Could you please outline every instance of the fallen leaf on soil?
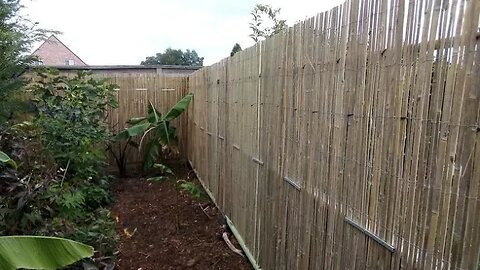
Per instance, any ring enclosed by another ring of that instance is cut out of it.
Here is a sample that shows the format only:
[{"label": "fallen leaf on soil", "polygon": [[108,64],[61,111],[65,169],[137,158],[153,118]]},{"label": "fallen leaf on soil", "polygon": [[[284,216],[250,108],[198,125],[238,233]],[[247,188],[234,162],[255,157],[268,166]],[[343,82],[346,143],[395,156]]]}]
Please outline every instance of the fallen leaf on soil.
[{"label": "fallen leaf on soil", "polygon": [[128,232],[128,228],[124,228],[123,230],[124,234],[128,237],[126,238],[131,238],[135,233],[137,230],[137,228],[134,229],[132,233]]},{"label": "fallen leaf on soil", "polygon": [[196,258],[192,258],[194,259],[190,259],[187,263],[187,266],[190,267],[191,267],[196,264],[197,260]]}]

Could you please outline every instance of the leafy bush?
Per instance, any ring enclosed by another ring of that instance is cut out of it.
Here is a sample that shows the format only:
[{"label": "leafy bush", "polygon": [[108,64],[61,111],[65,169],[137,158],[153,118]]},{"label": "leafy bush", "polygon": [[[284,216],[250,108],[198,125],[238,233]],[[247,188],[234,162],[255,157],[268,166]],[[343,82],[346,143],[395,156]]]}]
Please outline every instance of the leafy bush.
[{"label": "leafy bush", "polygon": [[36,232],[37,234],[44,235],[54,235],[60,237],[71,239],[94,246],[99,256],[111,256],[118,240],[115,229],[115,220],[112,218],[109,210],[104,208],[100,208],[92,212],[88,212],[83,215],[81,219],[71,219],[58,216],[48,221],[45,226]]},{"label": "leafy bush", "polygon": [[[49,32],[36,28],[36,25],[18,15],[21,8],[19,0],[6,0],[0,2],[0,33],[1,39],[0,64],[0,235],[24,234],[35,235],[67,236],[94,246],[100,255],[113,253],[116,239],[113,220],[104,206],[112,200],[109,190],[110,178],[102,172],[105,159],[103,148],[110,135],[105,120],[108,107],[115,107],[116,103],[113,85],[108,84],[101,80],[95,80],[82,73],[72,78],[61,76],[52,71],[41,72],[29,91],[25,91],[26,78],[22,75],[36,59],[28,54],[31,46]],[[14,124],[20,118],[26,119],[22,112],[34,112],[33,121],[19,124]]]},{"label": "leafy bush", "polygon": [[117,107],[117,102],[115,96],[115,85],[108,84],[103,80],[96,80],[88,76],[90,73],[82,72],[71,78],[58,75],[58,72],[47,70],[39,73],[39,80],[31,86],[38,111],[35,122],[43,131],[41,135],[42,141],[45,146],[51,153],[59,165],[68,170],[67,175],[70,180],[82,181],[98,177],[98,171],[104,164],[106,143],[110,135],[106,121],[107,109]]},{"label": "leafy bush", "polygon": [[[6,123],[0,127],[0,149],[6,153],[0,154],[0,173],[0,235],[23,234],[55,236],[70,238],[94,246],[98,256],[112,255],[117,239],[115,231],[115,223],[105,206],[112,201],[110,186],[112,178],[104,173],[105,154],[103,150],[110,135],[105,121],[107,109],[116,105],[114,86],[99,80],[95,80],[82,73],[71,79],[50,71],[40,73],[37,82],[30,87],[32,98],[38,109],[31,122],[13,125]],[[3,154],[7,154],[11,159],[7,160]]]},{"label": "leafy bush", "polygon": [[[25,153],[36,153],[42,144],[34,143],[35,139],[34,135],[40,132],[15,128],[8,131],[0,132],[0,138],[5,138],[4,134],[8,134],[9,140],[2,140],[1,149],[7,149],[11,153],[16,153],[18,168],[0,161],[0,235],[27,234],[57,236],[69,238],[91,245],[101,254],[112,254],[117,240],[114,225],[114,220],[110,217],[108,209],[102,208],[113,200],[108,186],[109,182],[106,177],[102,177],[96,184],[89,182],[84,185],[76,186],[76,182],[70,182],[65,177],[65,169],[59,167],[44,153],[43,160],[49,160],[49,163],[29,162],[30,156]],[[20,145],[20,141],[26,142]]]},{"label": "leafy bush", "polygon": [[[109,188],[112,178],[104,173],[105,157],[105,150],[110,134],[106,120],[108,108],[113,108],[117,106],[115,91],[116,86],[108,83],[104,80],[98,80],[91,78],[89,73],[82,72],[71,78],[59,75],[56,71],[47,70],[39,73],[39,79],[31,87],[38,110],[34,123],[41,129],[40,136],[42,142],[61,168],[62,178],[51,185],[45,194],[45,198],[51,203],[57,207],[58,214],[52,224],[70,225],[76,229],[72,232],[65,232],[64,237],[71,236],[75,239],[85,243],[91,244],[103,252],[112,253],[114,239],[102,241],[105,237],[97,237],[102,233],[113,238],[114,232],[113,221],[106,210],[102,208],[112,201],[112,196]],[[55,228],[51,231],[56,231],[60,228]],[[106,231],[93,231],[102,229]]]},{"label": "leafy bush", "polygon": [[0,149],[7,151],[13,159],[18,164],[18,168],[7,167],[6,164],[0,164],[0,234],[12,234],[25,233],[33,228],[42,221],[42,217],[48,214],[49,207],[45,205],[40,196],[47,190],[50,183],[56,179],[58,174],[56,164],[46,155],[42,154],[43,147],[36,136],[36,131],[29,125],[16,125],[9,128],[0,127]]}]

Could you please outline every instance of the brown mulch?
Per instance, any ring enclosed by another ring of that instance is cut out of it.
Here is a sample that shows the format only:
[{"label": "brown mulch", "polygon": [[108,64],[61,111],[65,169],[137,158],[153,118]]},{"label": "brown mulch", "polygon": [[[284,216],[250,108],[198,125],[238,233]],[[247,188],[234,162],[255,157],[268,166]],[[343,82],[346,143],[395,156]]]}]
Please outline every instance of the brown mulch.
[{"label": "brown mulch", "polygon": [[[126,179],[119,179],[115,185],[114,190],[116,201],[112,209],[112,213],[117,220],[117,231],[120,237],[117,260],[117,269],[151,270],[168,269],[252,269],[247,259],[231,251],[222,238],[222,234],[226,229],[221,215],[210,200],[205,199],[201,200],[192,199],[191,195],[185,192],[181,192],[180,199],[181,227],[178,233],[175,224],[175,212],[176,192],[173,180],[157,183],[149,183],[143,178],[130,178]],[[171,166],[176,174],[182,177],[193,176],[186,166],[177,164]],[[239,249],[239,245],[230,234],[231,242]],[[209,218],[200,207],[207,208],[206,212],[211,217]]]}]

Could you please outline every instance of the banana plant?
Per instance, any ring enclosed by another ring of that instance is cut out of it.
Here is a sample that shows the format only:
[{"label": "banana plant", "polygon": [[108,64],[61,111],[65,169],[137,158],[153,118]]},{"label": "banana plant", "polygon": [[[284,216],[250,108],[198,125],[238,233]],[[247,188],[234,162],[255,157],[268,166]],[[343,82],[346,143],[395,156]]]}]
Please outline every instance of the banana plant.
[{"label": "banana plant", "polygon": [[132,118],[127,121],[131,126],[115,136],[114,140],[118,142],[126,141],[134,137],[141,136],[140,142],[138,148],[141,149],[143,141],[148,134],[152,133],[153,137],[146,145],[146,152],[144,158],[144,170],[151,169],[159,157],[162,146],[171,146],[177,139],[175,127],[171,126],[170,122],[182,114],[187,108],[192,99],[193,95],[192,94],[188,94],[184,97],[165,114],[163,115],[159,112],[151,102],[149,102],[148,109],[148,115],[145,117],[138,117]]},{"label": "banana plant", "polygon": [[69,265],[85,258],[93,256],[93,247],[77,242],[72,240],[54,237],[34,236],[0,236],[0,269],[10,270],[19,269],[58,269]]}]

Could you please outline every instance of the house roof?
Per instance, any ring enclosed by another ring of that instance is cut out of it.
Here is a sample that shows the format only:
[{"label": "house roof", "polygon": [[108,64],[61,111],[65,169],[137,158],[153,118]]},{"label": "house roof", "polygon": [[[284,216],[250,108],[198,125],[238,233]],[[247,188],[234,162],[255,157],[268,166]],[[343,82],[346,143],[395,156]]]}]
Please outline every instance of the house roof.
[{"label": "house roof", "polygon": [[53,34],[49,37],[49,38],[42,43],[37,49],[32,52],[32,55],[34,55],[38,53],[43,47],[48,46],[49,43],[56,43],[60,44],[63,48],[67,50],[71,53],[81,61],[83,65],[87,65],[84,61],[67,46]]}]

